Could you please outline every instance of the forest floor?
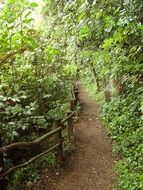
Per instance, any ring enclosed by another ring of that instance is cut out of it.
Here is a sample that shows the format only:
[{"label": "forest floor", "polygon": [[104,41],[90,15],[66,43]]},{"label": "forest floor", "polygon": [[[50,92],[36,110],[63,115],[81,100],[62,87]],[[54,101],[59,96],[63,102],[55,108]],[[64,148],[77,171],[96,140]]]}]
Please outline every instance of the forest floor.
[{"label": "forest floor", "polygon": [[38,182],[33,185],[32,190],[113,190],[114,183],[115,181],[115,177],[113,171],[113,166],[116,161],[112,154],[112,146],[111,141],[107,135],[105,129],[100,122],[99,107],[97,103],[89,97],[84,87],[81,84],[79,88],[80,93],[81,111],[79,119],[76,125],[75,131],[76,135],[75,142],[75,150],[66,158],[64,166],[60,169],[56,169],[51,171],[50,169],[46,169],[42,174]]}]

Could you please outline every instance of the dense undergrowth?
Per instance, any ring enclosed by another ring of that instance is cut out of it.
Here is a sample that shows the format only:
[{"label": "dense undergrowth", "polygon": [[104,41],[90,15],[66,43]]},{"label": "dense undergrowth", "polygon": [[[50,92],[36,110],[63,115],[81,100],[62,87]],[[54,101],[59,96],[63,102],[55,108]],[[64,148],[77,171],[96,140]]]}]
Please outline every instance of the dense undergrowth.
[{"label": "dense undergrowth", "polygon": [[[86,83],[92,95],[96,93],[96,97],[100,101],[101,105],[102,118],[113,141],[113,149],[121,159],[116,163],[117,183],[117,190],[143,190],[143,184],[143,97],[143,17],[142,13],[143,9],[143,5],[141,0],[128,1],[126,0],[111,0],[107,1],[81,0],[68,1],[62,0],[44,0],[42,10],[42,21],[38,26],[38,30],[34,25],[34,21],[32,18],[32,11],[37,8],[37,3],[30,3],[25,0],[22,1],[8,0],[0,14],[0,69],[0,123],[5,144],[22,140],[31,140],[43,133],[43,130],[50,130],[52,123],[55,118],[64,117],[64,114],[68,108],[68,102],[71,97],[70,92],[73,81],[80,75]],[[18,173],[12,183],[15,185],[16,179],[21,180]],[[49,161],[54,160],[53,156]]]},{"label": "dense undergrowth", "polygon": [[[116,154],[120,158],[115,167],[115,171],[117,176],[117,189],[122,190],[139,190],[143,189],[143,111],[143,64],[142,60],[143,46],[142,36],[143,38],[142,25],[142,5],[141,1],[134,1],[130,2],[124,1],[120,3],[117,1],[110,1],[93,4],[90,8],[90,19],[87,17],[87,27],[92,26],[87,33],[86,41],[87,45],[83,47],[85,52],[86,49],[86,57],[92,64],[86,75],[82,75],[90,94],[95,97],[101,103],[101,116],[109,134],[113,140],[113,150]],[[94,25],[95,33],[91,33]],[[94,10],[95,16],[92,15]]]},{"label": "dense undergrowth", "polygon": [[[49,11],[51,6],[45,8],[41,14],[41,21],[37,20],[34,15],[38,15],[37,10],[38,4],[33,1],[21,0],[8,0],[1,6],[0,19],[0,98],[0,129],[3,139],[3,146],[9,144],[20,141],[31,141],[51,130],[53,120],[66,117],[66,113],[69,109],[69,103],[71,99],[71,90],[75,81],[76,67],[71,60],[66,59],[67,54],[64,48],[65,40],[60,40],[60,35],[62,35],[66,32],[60,30],[60,17],[58,23],[54,15],[54,10]],[[46,164],[57,165],[54,155],[51,154],[40,159],[33,164],[23,169],[18,170],[8,177],[10,189],[22,188],[22,182],[28,183],[29,180],[35,181],[38,177],[38,171],[46,165]],[[29,150],[15,150],[5,155],[5,171],[12,166],[18,164],[39,153],[46,148],[50,146],[51,141],[47,141],[45,144],[31,151]],[[55,30],[52,29],[54,24]]]}]

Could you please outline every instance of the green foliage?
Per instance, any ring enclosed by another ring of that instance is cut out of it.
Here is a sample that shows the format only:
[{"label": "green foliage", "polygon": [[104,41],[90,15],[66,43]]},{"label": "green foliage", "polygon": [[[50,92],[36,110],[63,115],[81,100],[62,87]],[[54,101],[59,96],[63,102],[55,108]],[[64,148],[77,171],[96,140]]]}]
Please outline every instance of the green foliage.
[{"label": "green foliage", "polygon": [[[27,190],[28,186],[31,186],[33,182],[35,182],[39,179],[40,175],[40,172],[44,169],[49,165],[53,167],[57,167],[58,165],[58,164],[55,157],[53,153],[49,153],[49,154],[40,158],[33,163],[26,167],[16,171],[14,174],[15,175],[10,176],[9,181],[10,179],[9,188],[12,190],[14,190],[20,188]],[[24,180],[25,184],[23,182]]]},{"label": "green foliage", "polygon": [[[43,31],[40,29],[36,29],[33,14],[33,12],[38,5],[37,3],[24,0],[15,1],[11,0],[7,0],[3,6],[0,13],[0,50],[1,48],[0,55],[0,131],[2,131],[3,137],[3,145],[10,144],[19,141],[30,141],[37,138],[50,130],[54,120],[60,118],[64,118],[69,108],[69,101],[71,98],[71,89],[75,81],[75,77],[77,68],[75,61],[71,61],[69,58],[74,56],[67,54],[68,50],[65,49],[67,41],[66,36],[66,31],[62,30],[64,26],[62,17],[57,15],[54,17],[50,16],[50,23],[48,23],[48,15],[45,14],[45,21],[43,24]],[[26,177],[28,180],[37,178],[37,171],[47,163],[55,164],[53,157],[47,156],[42,160],[30,166],[25,169],[19,170],[9,178],[12,180],[11,186],[15,187],[17,183],[22,182]],[[22,162],[29,159],[30,150],[28,153],[12,152],[13,157],[9,156],[14,160],[10,161],[8,155],[6,155],[6,162],[7,166],[6,169],[14,164],[19,163],[19,157]],[[54,10],[47,7],[47,11],[53,15]],[[42,151],[44,147],[40,146],[38,151]],[[58,17],[59,23],[55,24],[57,17]],[[30,170],[28,175],[26,171]],[[70,43],[74,43],[72,39]]]},{"label": "green foliage", "polygon": [[91,95],[95,96],[101,102],[102,117],[109,133],[114,143],[114,151],[119,154],[122,159],[118,164],[117,162],[116,170],[118,178],[118,183],[117,185],[119,190],[124,190],[143,189],[142,171],[143,165],[143,159],[142,161],[143,153],[142,145],[143,135],[143,122],[142,118],[143,108],[142,98],[143,94],[143,90],[142,86],[143,82],[143,77],[142,73],[143,69],[143,63],[142,59],[143,49],[143,42],[142,40],[143,34],[142,30],[143,18],[141,14],[143,8],[141,0],[129,1],[110,1],[96,1],[87,3],[87,1],[76,1],[70,4],[70,9],[76,9],[77,14],[74,17],[74,12],[70,12],[69,16],[73,16],[76,20],[74,29],[72,30],[76,36],[78,52],[79,52],[78,63],[81,69],[81,75]]},{"label": "green foliage", "polygon": [[[16,141],[29,138],[29,137],[21,135],[21,131],[31,130],[33,126],[37,128],[43,128],[49,130],[52,123],[55,118],[63,117],[68,107],[67,103],[70,97],[70,93],[71,87],[77,75],[77,70],[88,86],[92,95],[96,92],[98,99],[101,103],[102,109],[102,115],[108,131],[114,142],[114,150],[123,158],[117,165],[116,169],[118,177],[118,190],[124,190],[143,189],[142,176],[143,160],[142,135],[143,115],[143,98],[142,100],[143,90],[142,86],[143,82],[143,43],[142,39],[143,35],[143,18],[142,14],[143,8],[142,0],[128,1],[124,0],[94,1],[77,0],[73,1],[58,1],[44,0],[43,15],[43,31],[35,29],[32,14],[33,9],[38,5],[34,2],[30,3],[25,0],[16,1],[8,0],[0,14],[0,50],[1,48],[0,57],[0,124],[4,134],[5,144]],[[34,134],[30,138],[36,137],[38,135]]]},{"label": "green foliage", "polygon": [[121,161],[123,162],[119,162],[116,167],[116,171],[118,172],[117,175],[120,174],[118,177],[119,177],[119,179],[118,188],[121,189],[126,190],[124,189],[137,190],[141,190],[143,186],[143,175],[137,172],[131,171],[130,170],[129,166],[130,162],[126,161]]},{"label": "green foliage", "polygon": [[[16,140],[20,140],[21,136],[19,133],[20,129],[24,130],[29,129],[33,126],[46,128],[52,124],[53,119],[63,117],[67,108],[68,110],[68,102],[70,95],[70,91],[76,72],[76,66],[72,63],[66,63],[63,56],[64,52],[61,48],[62,42],[57,45],[57,37],[52,34],[52,26],[46,34],[40,31],[37,31],[33,28],[34,24],[32,16],[32,9],[38,6],[35,2],[30,3],[26,1],[7,1],[0,15],[1,19],[0,22],[3,27],[0,29],[1,39],[1,49],[0,60],[1,64],[0,87],[0,102],[1,106],[0,119],[0,123],[2,127],[6,143],[11,142],[17,137]],[[51,38],[48,37],[51,32]],[[16,15],[12,13],[16,11]]]}]

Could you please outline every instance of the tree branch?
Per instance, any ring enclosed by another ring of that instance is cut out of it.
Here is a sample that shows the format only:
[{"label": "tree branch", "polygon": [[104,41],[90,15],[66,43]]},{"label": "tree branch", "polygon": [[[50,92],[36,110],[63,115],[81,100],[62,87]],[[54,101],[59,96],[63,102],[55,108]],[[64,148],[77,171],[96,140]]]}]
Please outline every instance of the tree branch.
[{"label": "tree branch", "polygon": [[25,48],[18,49],[20,50],[10,52],[6,55],[2,57],[0,57],[0,62],[3,63],[4,62],[9,58],[13,56],[18,53],[20,53],[20,54],[24,52],[24,51],[28,49],[24,47]]}]

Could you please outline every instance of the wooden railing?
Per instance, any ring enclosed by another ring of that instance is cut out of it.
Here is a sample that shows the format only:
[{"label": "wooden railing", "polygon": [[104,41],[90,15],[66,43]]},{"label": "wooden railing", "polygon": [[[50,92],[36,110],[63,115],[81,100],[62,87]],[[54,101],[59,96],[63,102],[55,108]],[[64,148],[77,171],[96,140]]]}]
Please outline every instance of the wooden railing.
[{"label": "wooden railing", "polygon": [[[35,141],[25,142],[17,142],[9,145],[3,146],[2,145],[2,138],[0,135],[0,190],[2,190],[6,189],[5,184],[5,177],[9,175],[11,173],[18,169],[26,166],[42,156],[48,153],[56,150],[56,157],[59,162],[63,162],[64,161],[63,150],[63,141],[62,132],[66,127],[67,129],[67,131],[68,141],[71,142],[74,136],[73,131],[73,117],[75,112],[75,108],[77,104],[78,100],[78,89],[76,88],[74,88],[73,98],[70,102],[70,111],[67,112],[67,118],[63,120],[59,119],[60,120],[55,120],[53,124],[53,130],[34,140]],[[44,141],[53,137],[54,137],[54,145],[47,150],[33,157],[29,160],[24,163],[12,166],[11,168],[6,171],[5,170],[4,155],[9,153],[9,152],[14,150],[16,149],[29,148],[33,148],[40,144]]]}]

